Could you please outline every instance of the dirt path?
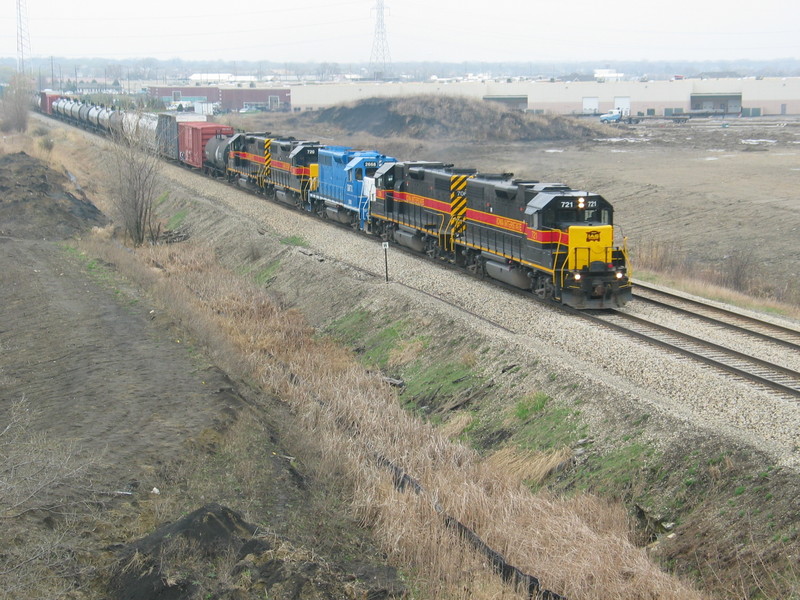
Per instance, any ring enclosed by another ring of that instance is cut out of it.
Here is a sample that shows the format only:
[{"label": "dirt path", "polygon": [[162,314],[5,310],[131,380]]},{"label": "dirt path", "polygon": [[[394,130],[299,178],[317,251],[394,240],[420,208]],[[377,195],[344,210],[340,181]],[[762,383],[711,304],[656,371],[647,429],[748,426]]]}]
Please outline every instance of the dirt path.
[{"label": "dirt path", "polygon": [[0,347],[5,355],[0,376],[0,392],[5,401],[0,406],[0,415],[5,418],[11,402],[25,397],[37,414],[33,426],[55,438],[73,440],[88,455],[102,455],[103,483],[113,489],[123,488],[151,467],[177,456],[185,440],[208,426],[226,405],[237,400],[230,392],[230,383],[216,370],[194,361],[174,337],[150,324],[147,307],[122,297],[110,285],[100,285],[85,270],[81,261],[55,242],[4,237],[0,239],[0,270],[3,274],[0,289],[0,303],[3,307],[0,323]]}]

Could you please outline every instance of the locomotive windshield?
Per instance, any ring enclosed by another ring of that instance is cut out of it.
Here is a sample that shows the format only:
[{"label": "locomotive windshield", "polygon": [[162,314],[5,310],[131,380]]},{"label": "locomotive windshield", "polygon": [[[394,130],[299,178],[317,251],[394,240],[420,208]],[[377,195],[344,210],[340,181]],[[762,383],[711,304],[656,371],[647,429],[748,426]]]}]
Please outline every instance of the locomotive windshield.
[{"label": "locomotive windshield", "polygon": [[611,224],[611,211],[608,209],[558,209],[556,215],[556,221],[559,223],[578,223],[601,224]]}]

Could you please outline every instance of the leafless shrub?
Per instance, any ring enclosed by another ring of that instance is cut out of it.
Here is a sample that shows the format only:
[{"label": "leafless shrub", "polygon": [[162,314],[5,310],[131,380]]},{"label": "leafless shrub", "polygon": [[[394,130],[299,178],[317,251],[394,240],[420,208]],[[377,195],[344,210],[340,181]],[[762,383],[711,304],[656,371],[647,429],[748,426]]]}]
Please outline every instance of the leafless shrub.
[{"label": "leafless shrub", "polygon": [[631,259],[635,268],[664,272],[671,272],[677,269],[683,263],[681,250],[676,243],[666,242],[650,238],[635,241],[631,246]]},{"label": "leafless shrub", "polygon": [[12,78],[11,83],[5,93],[1,104],[2,114],[0,118],[0,131],[7,132],[23,132],[27,129],[31,104],[31,99],[33,91],[33,85],[31,81],[23,75],[17,74]]},{"label": "leafless shrub", "polygon": [[735,251],[729,255],[724,257],[724,265],[721,271],[721,284],[735,290],[745,291],[750,290],[755,270],[755,259],[752,248],[748,248]]},{"label": "leafless shrub", "polygon": [[48,137],[43,137],[39,139],[37,146],[44,155],[45,159],[49,158],[55,146],[55,143],[53,139]]},{"label": "leafless shrub", "polygon": [[141,246],[146,240],[154,244],[158,239],[161,227],[154,210],[154,205],[161,182],[161,172],[164,164],[148,145],[148,138],[146,130],[134,129],[116,133],[112,138],[112,144],[109,151],[109,177],[111,181],[114,208],[127,236],[135,246]]},{"label": "leafless shrub", "polygon": [[[7,423],[0,432],[0,548],[0,599],[27,597],[63,597],[68,585],[63,576],[68,572],[77,568],[71,540],[75,518],[89,511],[83,500],[93,499],[86,475],[95,461],[78,457],[78,450],[74,445],[55,443],[42,434],[34,433],[32,425],[33,413],[24,398],[10,406]],[[32,514],[43,515],[47,528],[30,524],[27,519]]]},{"label": "leafless shrub", "polygon": [[[635,275],[639,272],[650,272],[670,279],[672,284],[688,291],[712,298],[717,298],[742,305],[755,304],[769,306],[771,301],[793,305],[800,305],[800,290],[795,279],[789,278],[779,281],[761,276],[753,249],[749,248],[735,250],[723,257],[719,266],[706,262],[692,261],[676,243],[653,239],[644,239],[631,242],[631,259]],[[791,306],[775,307],[791,314]]]}]

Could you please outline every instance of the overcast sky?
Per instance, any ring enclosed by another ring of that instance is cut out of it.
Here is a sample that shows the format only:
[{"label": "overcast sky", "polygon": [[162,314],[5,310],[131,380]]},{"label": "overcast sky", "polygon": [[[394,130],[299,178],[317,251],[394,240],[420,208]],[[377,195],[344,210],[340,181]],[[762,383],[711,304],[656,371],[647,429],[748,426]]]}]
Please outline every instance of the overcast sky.
[{"label": "overcast sky", "polygon": [[[672,0],[668,2],[563,0],[386,0],[385,25],[390,57],[395,62],[435,60],[449,62],[476,61],[501,62],[596,61],[631,60],[695,60],[800,58],[800,4],[792,0],[764,0],[741,2],[710,0]],[[27,0],[31,56],[130,58],[149,57],[163,60],[177,57],[189,60],[219,59],[288,62],[305,61],[347,63],[369,62],[376,22],[375,0],[305,0],[295,8],[292,2],[227,2],[159,0]],[[16,1],[6,0],[0,21],[0,57],[16,57]]]}]

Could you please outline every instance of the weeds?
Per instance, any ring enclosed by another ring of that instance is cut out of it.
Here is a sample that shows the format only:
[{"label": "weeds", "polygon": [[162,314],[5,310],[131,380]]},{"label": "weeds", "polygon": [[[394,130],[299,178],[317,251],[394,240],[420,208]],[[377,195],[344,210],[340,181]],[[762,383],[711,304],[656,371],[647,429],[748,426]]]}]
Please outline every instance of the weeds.
[{"label": "weeds", "polygon": [[[598,516],[576,520],[574,501],[559,501],[545,494],[531,495],[519,478],[535,478],[532,455],[516,460],[484,465],[473,451],[448,441],[442,434],[404,411],[379,377],[368,373],[333,341],[317,337],[297,311],[282,311],[256,287],[245,284],[217,264],[212,252],[188,243],[180,247],[139,249],[136,255],[163,268],[151,289],[158,295],[159,303],[181,315],[193,315],[194,336],[231,372],[252,378],[290,406],[307,439],[318,449],[307,466],[316,476],[337,482],[338,487],[351,490],[352,506],[361,521],[370,525],[393,562],[411,566],[421,574],[416,583],[427,597],[453,595],[464,586],[465,571],[473,598],[497,597],[499,584],[495,576],[482,568],[480,559],[444,528],[429,498],[396,490],[387,475],[375,462],[375,455],[384,456],[412,472],[448,512],[477,531],[512,563],[540,577],[544,585],[574,598],[605,596],[632,597],[649,593],[665,599],[695,597],[692,592],[651,565],[644,554],[626,541],[627,530],[616,533],[598,527]],[[400,338],[398,324],[388,323],[373,335],[374,361],[386,365]],[[431,380],[455,382],[470,370],[474,355],[445,365],[446,372],[428,371]],[[344,338],[370,317],[355,313],[337,324]],[[542,470],[564,460],[552,438]],[[619,586],[619,569],[644,574]],[[564,540],[569,540],[570,569],[564,569]],[[152,277],[153,269],[132,268],[130,272]],[[545,413],[557,413],[545,405]],[[565,414],[556,421],[567,423]]]},{"label": "weeds", "polygon": [[762,278],[753,249],[737,249],[724,256],[718,265],[697,264],[677,244],[647,238],[632,245],[632,262],[636,267],[638,276],[647,281],[666,280],[673,286],[706,298],[714,299],[767,312],[776,312],[794,316],[800,315],[796,307],[800,304],[800,288],[792,278],[779,281]]}]

